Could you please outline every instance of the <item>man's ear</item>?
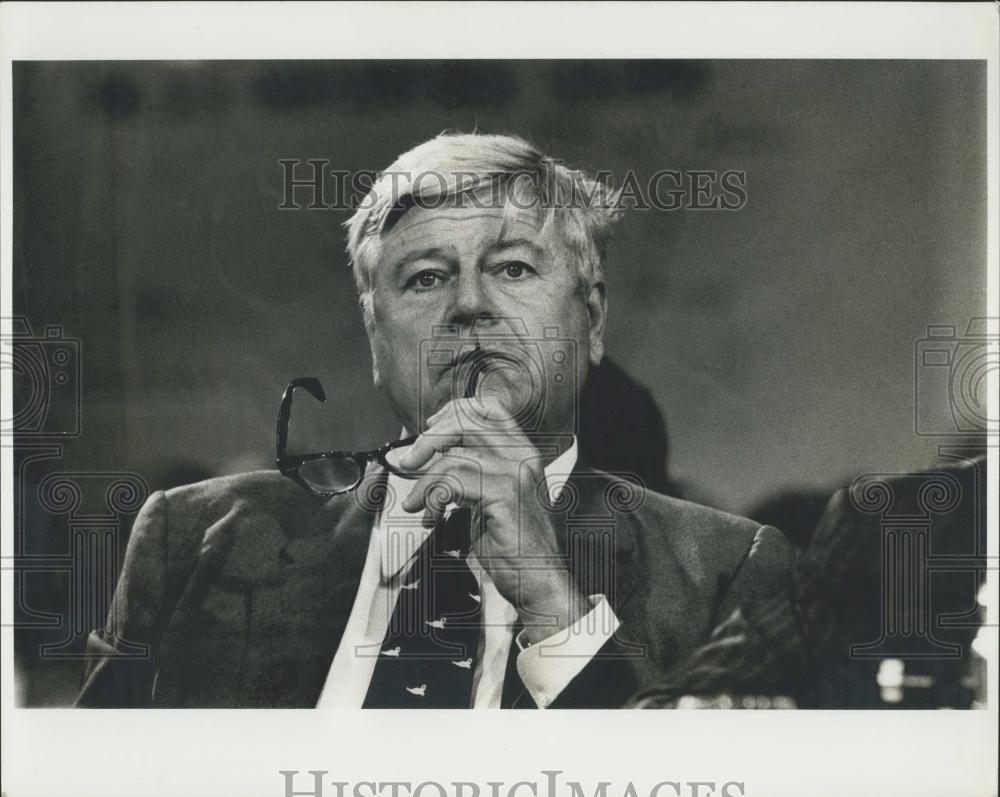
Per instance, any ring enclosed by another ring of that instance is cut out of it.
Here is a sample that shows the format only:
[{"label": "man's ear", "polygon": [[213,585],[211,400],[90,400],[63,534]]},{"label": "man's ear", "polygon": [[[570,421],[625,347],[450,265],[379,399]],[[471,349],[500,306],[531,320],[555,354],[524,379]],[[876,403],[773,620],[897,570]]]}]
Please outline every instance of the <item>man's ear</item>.
[{"label": "man's ear", "polygon": [[600,365],[604,353],[603,338],[607,316],[607,301],[605,283],[597,282],[591,286],[586,300],[589,322],[590,363],[594,366]]}]

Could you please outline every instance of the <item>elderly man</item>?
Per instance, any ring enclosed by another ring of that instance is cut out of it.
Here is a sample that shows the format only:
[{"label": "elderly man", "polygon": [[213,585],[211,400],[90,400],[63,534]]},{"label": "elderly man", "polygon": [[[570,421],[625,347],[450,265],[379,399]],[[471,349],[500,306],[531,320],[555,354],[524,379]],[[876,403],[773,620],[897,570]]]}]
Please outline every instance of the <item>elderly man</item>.
[{"label": "elderly man", "polygon": [[308,377],[290,384],[280,411],[278,470],[212,480],[152,496],[136,521],[107,626],[90,636],[90,659],[79,706],[618,707],[707,640],[714,625],[742,602],[780,590],[790,563],[790,549],[778,530],[644,490],[634,479],[593,471],[577,460],[577,401],[589,367],[601,361],[607,312],[603,262],[618,204],[605,187],[511,136],[443,135],[404,153],[378,180],[349,223],[348,246],[370,345],[375,385],[386,394],[403,427],[402,440],[372,452],[289,455],[286,440],[296,386],[322,399],[322,386]]}]

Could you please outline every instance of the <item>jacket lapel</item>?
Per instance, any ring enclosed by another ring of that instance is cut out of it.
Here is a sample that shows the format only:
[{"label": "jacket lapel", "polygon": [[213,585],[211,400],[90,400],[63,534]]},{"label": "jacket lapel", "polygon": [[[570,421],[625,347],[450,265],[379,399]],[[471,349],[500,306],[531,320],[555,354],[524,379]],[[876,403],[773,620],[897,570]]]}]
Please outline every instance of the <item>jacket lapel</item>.
[{"label": "jacket lapel", "polygon": [[631,598],[640,579],[641,564],[635,555],[634,513],[641,505],[644,494],[642,487],[585,466],[575,468],[569,480],[565,507],[557,519],[557,529],[562,535],[560,542],[572,573],[581,591],[586,595],[603,594],[614,610],[619,615]]},{"label": "jacket lapel", "polygon": [[[303,495],[303,507],[266,516],[253,534],[239,534],[225,553],[221,580],[242,590],[248,607],[246,660],[243,669],[249,704],[315,706],[353,607],[370,541],[371,530],[385,499],[387,475],[382,468],[373,468],[357,491],[316,504]],[[632,512],[641,502],[641,489],[578,464],[567,482],[561,499],[553,506],[558,541],[570,571],[584,595],[604,594],[620,618],[640,579],[634,541]],[[512,650],[508,663],[503,706],[524,703],[525,692],[516,673],[516,652]]]},{"label": "jacket lapel", "polygon": [[347,623],[357,593],[375,519],[384,496],[385,472],[373,468],[357,491],[332,498],[309,513],[290,513],[280,518],[272,534],[258,537],[252,551],[245,550],[227,563],[226,575],[246,578],[253,614],[248,621],[248,643],[244,667],[247,699],[253,705],[315,706]]}]

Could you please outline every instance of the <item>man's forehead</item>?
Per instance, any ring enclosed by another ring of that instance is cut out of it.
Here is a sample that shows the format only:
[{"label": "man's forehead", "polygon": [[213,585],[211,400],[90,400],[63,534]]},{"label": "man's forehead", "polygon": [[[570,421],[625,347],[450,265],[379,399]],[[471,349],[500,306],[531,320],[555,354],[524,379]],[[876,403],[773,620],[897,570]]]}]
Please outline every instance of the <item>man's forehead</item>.
[{"label": "man's forehead", "polygon": [[427,243],[433,239],[440,243],[464,243],[470,246],[489,246],[515,239],[529,239],[544,247],[547,230],[544,221],[537,209],[508,206],[502,208],[459,206],[450,205],[437,208],[415,206],[403,213],[393,227],[382,236],[383,246],[394,248]]}]

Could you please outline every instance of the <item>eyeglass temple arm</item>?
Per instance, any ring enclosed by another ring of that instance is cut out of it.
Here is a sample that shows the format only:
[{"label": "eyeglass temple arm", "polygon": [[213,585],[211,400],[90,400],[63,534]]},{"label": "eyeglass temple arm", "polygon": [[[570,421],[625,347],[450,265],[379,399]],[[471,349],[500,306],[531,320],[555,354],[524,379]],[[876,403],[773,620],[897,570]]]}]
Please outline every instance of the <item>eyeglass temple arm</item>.
[{"label": "eyeglass temple arm", "polygon": [[314,377],[300,377],[289,382],[282,396],[279,407],[276,434],[277,463],[279,467],[287,455],[287,444],[290,415],[294,390],[298,388],[302,388],[319,401],[325,403],[326,399],[325,393],[318,378]]}]

